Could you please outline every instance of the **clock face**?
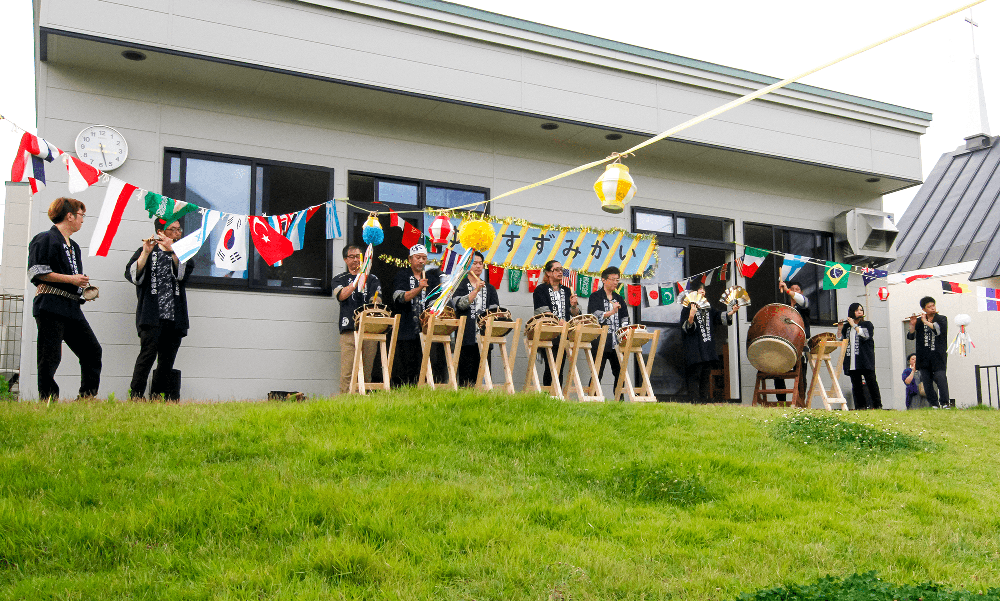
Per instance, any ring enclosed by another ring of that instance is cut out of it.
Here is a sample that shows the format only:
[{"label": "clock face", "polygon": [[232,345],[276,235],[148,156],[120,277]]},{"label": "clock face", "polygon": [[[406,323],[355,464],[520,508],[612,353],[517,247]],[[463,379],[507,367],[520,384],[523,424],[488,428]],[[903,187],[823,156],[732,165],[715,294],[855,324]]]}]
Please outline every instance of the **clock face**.
[{"label": "clock face", "polygon": [[75,145],[76,154],[83,161],[103,171],[111,171],[121,166],[128,157],[128,146],[123,136],[115,129],[102,125],[96,125],[85,128],[78,134]]}]

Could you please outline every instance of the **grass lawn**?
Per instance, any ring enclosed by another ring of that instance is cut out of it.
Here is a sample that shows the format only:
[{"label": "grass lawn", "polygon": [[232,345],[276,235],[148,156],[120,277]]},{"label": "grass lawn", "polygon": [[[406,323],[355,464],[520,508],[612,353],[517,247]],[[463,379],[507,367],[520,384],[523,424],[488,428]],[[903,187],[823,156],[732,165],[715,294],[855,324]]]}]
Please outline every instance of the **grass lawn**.
[{"label": "grass lawn", "polygon": [[934,582],[975,593],[1000,586],[1000,411],[853,412],[830,423],[817,411],[785,419],[792,411],[731,406],[563,403],[544,397],[414,391],[293,403],[157,404],[95,403],[0,403],[0,599],[705,599],[732,599],[744,592],[872,570],[888,582]]}]

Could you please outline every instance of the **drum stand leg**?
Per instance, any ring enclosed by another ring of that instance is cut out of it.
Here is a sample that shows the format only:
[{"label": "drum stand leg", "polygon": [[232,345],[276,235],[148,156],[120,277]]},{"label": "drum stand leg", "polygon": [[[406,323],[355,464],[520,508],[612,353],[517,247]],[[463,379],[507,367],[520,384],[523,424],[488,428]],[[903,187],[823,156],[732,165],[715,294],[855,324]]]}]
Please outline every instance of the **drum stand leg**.
[{"label": "drum stand leg", "polygon": [[[380,389],[386,391],[390,390],[390,380],[396,344],[396,336],[399,329],[400,315],[391,318],[391,329],[381,334],[370,333],[366,331],[368,316],[362,316],[358,331],[354,331],[355,343],[355,353],[349,392],[354,393],[366,394],[367,391]],[[376,342],[381,357],[382,379],[381,383],[365,381],[363,362],[363,345],[368,341]],[[373,318],[379,320],[384,320],[388,323],[389,318]]]},{"label": "drum stand leg", "polygon": [[[792,406],[801,407],[805,406],[799,392],[799,386],[803,365],[801,357],[792,371],[781,374],[771,374],[758,371],[754,389],[752,405],[775,406],[787,406],[789,401],[770,401],[767,395],[786,394],[792,394]],[[774,388],[767,388],[766,383],[768,379],[781,379],[785,381],[792,380],[792,387],[780,389]]]},{"label": "drum stand leg", "polygon": [[515,393],[512,368],[516,356],[518,339],[520,332],[521,319],[517,319],[513,330],[513,338],[509,355],[508,357],[507,340],[506,336],[492,336],[494,316],[487,319],[485,334],[480,337],[480,361],[477,379],[477,389],[484,391],[489,391],[493,389],[494,385],[487,358],[490,344],[497,345],[498,350],[505,376],[504,388],[507,393],[511,394]]},{"label": "drum stand leg", "polygon": [[[624,343],[620,347],[625,347],[625,351],[618,350],[621,367],[619,377],[615,389],[615,399],[623,397],[632,402],[656,402],[657,400],[653,392],[650,378],[650,374],[656,355],[660,330],[656,330],[652,335],[644,333],[629,332]],[[636,364],[642,379],[642,384],[637,390],[634,385],[628,368],[629,360],[635,354]],[[650,350],[645,361],[642,355],[642,340],[651,340]]]},{"label": "drum stand leg", "polygon": [[420,373],[418,379],[418,386],[427,384],[434,391],[435,385],[433,371],[431,364],[431,351],[434,343],[441,343],[444,347],[448,381],[442,383],[453,390],[458,391],[457,363],[461,350],[461,335],[464,331],[465,315],[458,319],[458,327],[456,331],[460,333],[456,343],[453,348],[450,334],[435,334],[435,327],[438,315],[431,315],[427,325],[427,333],[423,335],[423,356]]},{"label": "drum stand leg", "polygon": [[[813,396],[820,396],[825,409],[831,411],[835,409],[834,404],[839,409],[845,411],[850,410],[840,385],[838,375],[843,363],[847,340],[837,342],[822,342],[809,357],[813,372],[808,393],[806,399],[806,407],[811,406]],[[820,362],[824,365],[831,379],[831,389],[826,389],[820,376]],[[841,352],[835,367],[831,356],[832,352],[839,349]]]},{"label": "drum stand leg", "polygon": [[[570,365],[569,384],[564,395],[568,399],[575,393],[581,402],[604,402],[605,399],[601,391],[598,375],[598,369],[591,351],[590,343],[581,341],[585,328],[578,328],[571,342],[567,361]],[[577,363],[581,355],[585,357],[591,376],[590,382],[587,387],[583,386]],[[607,325],[600,329],[601,336],[598,348],[598,356],[602,356],[607,333]]]}]

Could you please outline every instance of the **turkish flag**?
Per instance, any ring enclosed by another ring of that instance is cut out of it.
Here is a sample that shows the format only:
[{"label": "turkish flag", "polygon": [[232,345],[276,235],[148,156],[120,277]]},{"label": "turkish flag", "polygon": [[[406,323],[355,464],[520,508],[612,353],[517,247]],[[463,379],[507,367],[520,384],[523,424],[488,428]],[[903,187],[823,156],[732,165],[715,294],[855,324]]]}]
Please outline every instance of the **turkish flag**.
[{"label": "turkish flag", "polygon": [[489,282],[494,288],[498,288],[502,282],[504,272],[504,268],[499,266],[491,265],[488,268],[489,278]]},{"label": "turkish flag", "polygon": [[641,285],[635,284],[629,284],[627,287],[627,301],[630,306],[639,306],[641,303],[642,293],[642,289]]},{"label": "turkish flag", "polygon": [[266,263],[271,266],[292,254],[294,249],[290,240],[270,226],[267,219],[259,216],[249,216],[249,225],[251,237],[257,250]]},{"label": "turkish flag", "polygon": [[540,282],[541,270],[539,269],[530,269],[525,271],[528,278],[528,292],[532,294]]}]

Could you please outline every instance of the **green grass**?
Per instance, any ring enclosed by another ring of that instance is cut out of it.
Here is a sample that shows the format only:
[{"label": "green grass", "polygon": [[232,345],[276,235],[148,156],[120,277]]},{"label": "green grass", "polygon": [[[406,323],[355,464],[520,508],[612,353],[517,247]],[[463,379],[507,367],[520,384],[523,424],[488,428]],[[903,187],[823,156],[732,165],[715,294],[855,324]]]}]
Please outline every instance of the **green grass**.
[{"label": "green grass", "polygon": [[[0,403],[0,599],[728,599],[771,591],[779,600],[778,585],[807,586],[870,571],[898,585],[933,581],[945,589],[983,592],[1000,585],[1000,464],[997,446],[1000,411],[857,412],[806,425],[795,412],[726,406],[563,403],[544,397],[409,392],[297,403],[143,404],[108,402],[66,404]],[[802,439],[837,429],[854,434],[806,445]]]}]

